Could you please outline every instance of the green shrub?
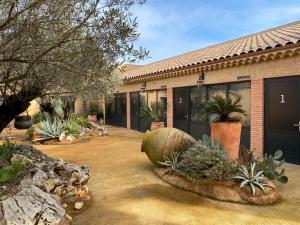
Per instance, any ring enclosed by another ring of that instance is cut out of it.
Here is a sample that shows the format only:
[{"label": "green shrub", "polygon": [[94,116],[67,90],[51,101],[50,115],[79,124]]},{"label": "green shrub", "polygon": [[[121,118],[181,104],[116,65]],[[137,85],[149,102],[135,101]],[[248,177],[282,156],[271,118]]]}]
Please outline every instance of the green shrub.
[{"label": "green shrub", "polygon": [[93,103],[90,103],[89,108],[87,112],[89,115],[97,115],[99,113],[99,109],[97,104]]},{"label": "green shrub", "polygon": [[204,135],[202,140],[197,141],[194,145],[181,155],[182,159],[178,166],[179,173],[184,176],[188,179],[192,181],[200,182],[204,182],[214,180],[221,180],[230,179],[237,169],[228,159],[225,151],[220,143],[212,141],[208,136]]},{"label": "green shrub", "polygon": [[4,144],[0,145],[0,157],[4,159],[9,161],[13,156],[16,143],[17,142],[12,141],[7,138],[6,138],[3,143]]},{"label": "green shrub", "polygon": [[23,168],[23,167],[22,163],[17,161],[8,166],[1,168],[0,169],[0,183],[4,183],[13,182],[18,176],[21,172]]},{"label": "green shrub", "polygon": [[51,116],[46,112],[41,111],[39,112],[34,115],[33,114],[32,120],[33,124],[37,124],[41,122],[42,121],[44,121],[49,117]]},{"label": "green shrub", "polygon": [[74,136],[78,134],[80,130],[81,126],[77,123],[75,121],[69,120],[66,124],[64,130],[66,135],[72,135]]},{"label": "green shrub", "polygon": [[88,120],[86,116],[78,114],[75,114],[71,116],[69,120],[70,121],[74,122],[78,124],[82,127],[87,127],[88,125]]}]

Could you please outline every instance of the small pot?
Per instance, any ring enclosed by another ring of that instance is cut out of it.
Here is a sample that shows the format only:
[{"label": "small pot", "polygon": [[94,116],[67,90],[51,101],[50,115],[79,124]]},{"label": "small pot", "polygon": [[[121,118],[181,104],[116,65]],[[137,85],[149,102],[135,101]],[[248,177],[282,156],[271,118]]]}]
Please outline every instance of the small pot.
[{"label": "small pot", "polygon": [[29,129],[32,125],[32,123],[31,116],[16,116],[15,118],[14,127],[17,129]]},{"label": "small pot", "polygon": [[239,122],[213,122],[215,123],[211,123],[211,138],[214,140],[220,141],[223,145],[223,146],[227,153],[229,159],[232,160],[237,160],[239,156],[240,145],[240,141],[242,124]]},{"label": "small pot", "polygon": [[164,122],[158,122],[160,121],[156,122],[152,122],[151,125],[151,131],[161,128],[165,127],[164,126]]},{"label": "small pot", "polygon": [[88,115],[88,120],[92,122],[97,122],[97,115]]}]

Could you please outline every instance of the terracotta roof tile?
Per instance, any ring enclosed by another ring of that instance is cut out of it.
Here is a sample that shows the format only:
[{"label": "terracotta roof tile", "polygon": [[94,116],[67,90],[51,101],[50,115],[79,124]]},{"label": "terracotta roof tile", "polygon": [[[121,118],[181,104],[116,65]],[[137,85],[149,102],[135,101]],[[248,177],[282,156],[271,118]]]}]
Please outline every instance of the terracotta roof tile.
[{"label": "terracotta roof tile", "polygon": [[253,34],[219,44],[214,45],[204,48],[189,52],[176,56],[159,61],[143,66],[131,71],[125,72],[127,79],[139,76],[155,74],[170,70],[208,62],[222,59],[267,49],[288,45],[286,44],[295,44],[300,42],[300,20],[295,22]]}]

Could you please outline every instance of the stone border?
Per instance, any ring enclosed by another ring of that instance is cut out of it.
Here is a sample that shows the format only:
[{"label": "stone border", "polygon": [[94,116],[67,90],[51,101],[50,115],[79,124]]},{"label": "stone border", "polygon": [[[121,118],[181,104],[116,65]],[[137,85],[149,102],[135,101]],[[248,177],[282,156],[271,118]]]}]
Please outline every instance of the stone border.
[{"label": "stone border", "polygon": [[213,181],[206,183],[194,183],[184,178],[184,177],[168,171],[168,169],[164,168],[155,167],[154,170],[155,174],[159,176],[163,180],[168,183],[176,187],[181,189],[199,194],[204,196],[223,201],[241,203],[245,204],[264,205],[268,205],[274,203],[279,199],[279,195],[276,189],[266,187],[266,193],[264,193],[258,188],[255,196],[252,195],[250,188],[246,188],[240,189],[238,184],[232,180],[224,181]]}]

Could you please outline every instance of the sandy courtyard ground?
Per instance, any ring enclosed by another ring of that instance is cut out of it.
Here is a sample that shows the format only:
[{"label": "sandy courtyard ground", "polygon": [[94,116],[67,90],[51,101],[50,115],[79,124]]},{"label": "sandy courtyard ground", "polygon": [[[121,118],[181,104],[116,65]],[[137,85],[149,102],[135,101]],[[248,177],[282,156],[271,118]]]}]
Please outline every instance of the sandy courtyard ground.
[{"label": "sandy courtyard ground", "polygon": [[275,205],[266,207],[223,202],[210,199],[172,187],[161,180],[152,172],[153,167],[145,154],[140,152],[140,147],[143,135],[142,133],[124,129],[113,128],[111,136],[95,138],[86,143],[75,144],[62,146],[56,146],[36,145],[37,148],[52,156],[70,160],[80,164],[88,164],[91,168],[92,174],[89,186],[93,196],[92,205],[74,218],[74,225],[112,225],[116,224],[129,225],[226,225],[241,225],[245,224],[258,225],[291,225],[300,224],[300,166],[288,165],[287,171],[290,181],[288,185],[279,185],[278,189],[282,196],[282,200]]}]

